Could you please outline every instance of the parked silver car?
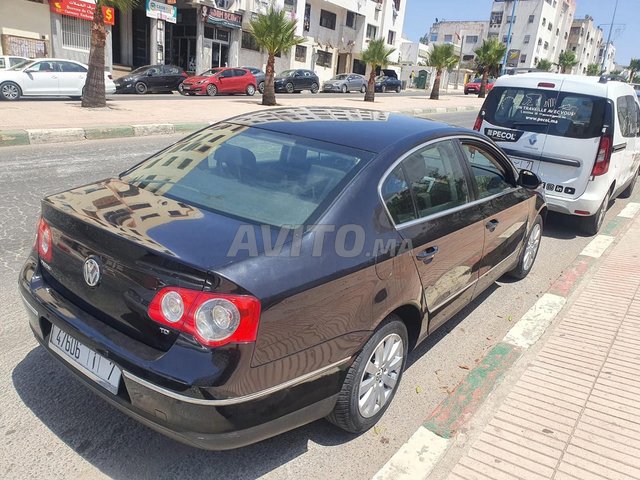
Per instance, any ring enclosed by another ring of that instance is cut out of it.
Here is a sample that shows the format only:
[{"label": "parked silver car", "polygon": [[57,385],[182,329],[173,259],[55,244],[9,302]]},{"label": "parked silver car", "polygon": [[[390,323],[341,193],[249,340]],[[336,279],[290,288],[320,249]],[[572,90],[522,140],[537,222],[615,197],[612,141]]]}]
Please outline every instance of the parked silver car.
[{"label": "parked silver car", "polygon": [[347,73],[343,74],[339,74],[323,84],[323,92],[336,92],[347,93],[353,91],[358,91],[365,94],[367,83],[365,77],[361,75],[353,73]]},{"label": "parked silver car", "polygon": [[256,84],[259,92],[262,93],[264,92],[265,80],[265,73],[261,69],[254,67],[240,67],[248,70],[253,74],[256,79]]}]

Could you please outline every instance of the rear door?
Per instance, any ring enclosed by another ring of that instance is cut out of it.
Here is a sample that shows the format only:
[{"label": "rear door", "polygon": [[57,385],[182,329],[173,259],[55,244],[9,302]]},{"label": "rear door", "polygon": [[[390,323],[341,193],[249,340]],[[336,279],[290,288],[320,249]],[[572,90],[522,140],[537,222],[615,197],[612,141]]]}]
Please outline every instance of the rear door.
[{"label": "rear door", "polygon": [[472,202],[472,192],[468,177],[463,167],[457,146],[453,140],[440,140],[418,148],[408,154],[389,174],[381,186],[382,196],[399,232],[410,244],[416,267],[423,286],[426,303],[430,313],[429,332],[435,329],[471,300],[478,275],[484,240],[483,214],[480,208]]},{"label": "rear door", "polygon": [[637,150],[638,120],[638,106],[635,98],[631,95],[619,96],[616,102],[616,107],[617,113],[616,118],[617,122],[615,130],[613,149],[610,168],[614,169],[619,186],[627,183],[631,176],[637,173],[640,160]]},{"label": "rear door", "polygon": [[247,87],[250,82],[249,76],[245,70],[241,69],[234,69],[234,78],[233,76],[234,84],[234,91],[237,93],[245,93]]},{"label": "rear door", "polygon": [[55,63],[59,66],[60,71],[59,78],[59,84],[60,94],[76,96],[81,95],[86,80],[87,70],[82,66],[72,62],[59,61]]}]

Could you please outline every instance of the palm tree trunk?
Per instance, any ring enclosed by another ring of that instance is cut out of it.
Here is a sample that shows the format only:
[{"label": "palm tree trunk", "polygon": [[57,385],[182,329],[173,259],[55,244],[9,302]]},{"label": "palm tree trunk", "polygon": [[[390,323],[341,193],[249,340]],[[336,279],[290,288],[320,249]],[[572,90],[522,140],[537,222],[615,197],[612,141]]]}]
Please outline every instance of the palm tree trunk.
[{"label": "palm tree trunk", "polygon": [[435,78],[433,87],[430,95],[430,99],[434,100],[438,100],[439,98],[439,93],[441,81],[442,71],[442,69],[438,69],[436,72],[436,76]]},{"label": "palm tree trunk", "polygon": [[370,75],[364,99],[365,102],[375,102],[375,86],[376,70],[375,65],[371,65],[372,69]]},{"label": "palm tree trunk", "polygon": [[483,72],[483,74],[480,89],[478,96],[478,98],[485,98],[486,94],[486,87],[488,79],[488,70],[486,67]]},{"label": "palm tree trunk", "polygon": [[82,107],[97,108],[106,106],[105,87],[105,48],[107,32],[104,24],[102,8],[99,3],[96,6],[93,18],[91,34],[91,45],[89,59],[88,70],[82,98]]},{"label": "palm tree trunk", "polygon": [[262,105],[269,106],[275,106],[276,104],[275,88],[274,84],[275,70],[275,55],[269,52],[265,75],[265,83],[264,90],[262,98]]}]

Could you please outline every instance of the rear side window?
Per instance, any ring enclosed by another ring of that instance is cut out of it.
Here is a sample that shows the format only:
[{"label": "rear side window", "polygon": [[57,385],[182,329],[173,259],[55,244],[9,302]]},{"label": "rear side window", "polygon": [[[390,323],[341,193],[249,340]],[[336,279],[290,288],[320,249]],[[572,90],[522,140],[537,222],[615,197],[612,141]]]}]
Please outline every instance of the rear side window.
[{"label": "rear side window", "polygon": [[417,219],[410,190],[401,165],[398,165],[387,177],[384,182],[381,189],[382,196],[386,206],[396,225],[411,221]]},{"label": "rear side window", "polygon": [[58,62],[63,73],[64,72],[85,72],[87,71],[83,66],[70,62]]},{"label": "rear side window", "polygon": [[5,68],[5,60],[4,58],[0,58],[0,68]]},{"label": "rear side window", "polygon": [[631,96],[618,97],[617,104],[617,115],[619,124],[620,132],[624,137],[635,137],[638,131],[638,118],[636,100]]},{"label": "rear side window", "polygon": [[485,120],[494,125],[507,128],[557,136],[582,139],[599,137],[602,131],[606,109],[606,98],[567,92],[559,92],[550,90],[509,87],[495,87],[489,94],[485,108]]}]

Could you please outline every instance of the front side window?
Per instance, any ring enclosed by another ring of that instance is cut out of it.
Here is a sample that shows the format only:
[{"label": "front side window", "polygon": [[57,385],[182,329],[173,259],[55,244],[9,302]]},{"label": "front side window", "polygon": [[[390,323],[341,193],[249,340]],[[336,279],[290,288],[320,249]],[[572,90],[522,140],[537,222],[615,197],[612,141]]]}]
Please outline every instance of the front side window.
[{"label": "front side window", "polygon": [[481,148],[474,144],[470,143],[463,143],[462,146],[463,151],[470,165],[478,190],[478,194],[480,199],[489,197],[503,192],[513,187],[511,180],[512,175],[499,163],[494,156],[485,149]]}]

